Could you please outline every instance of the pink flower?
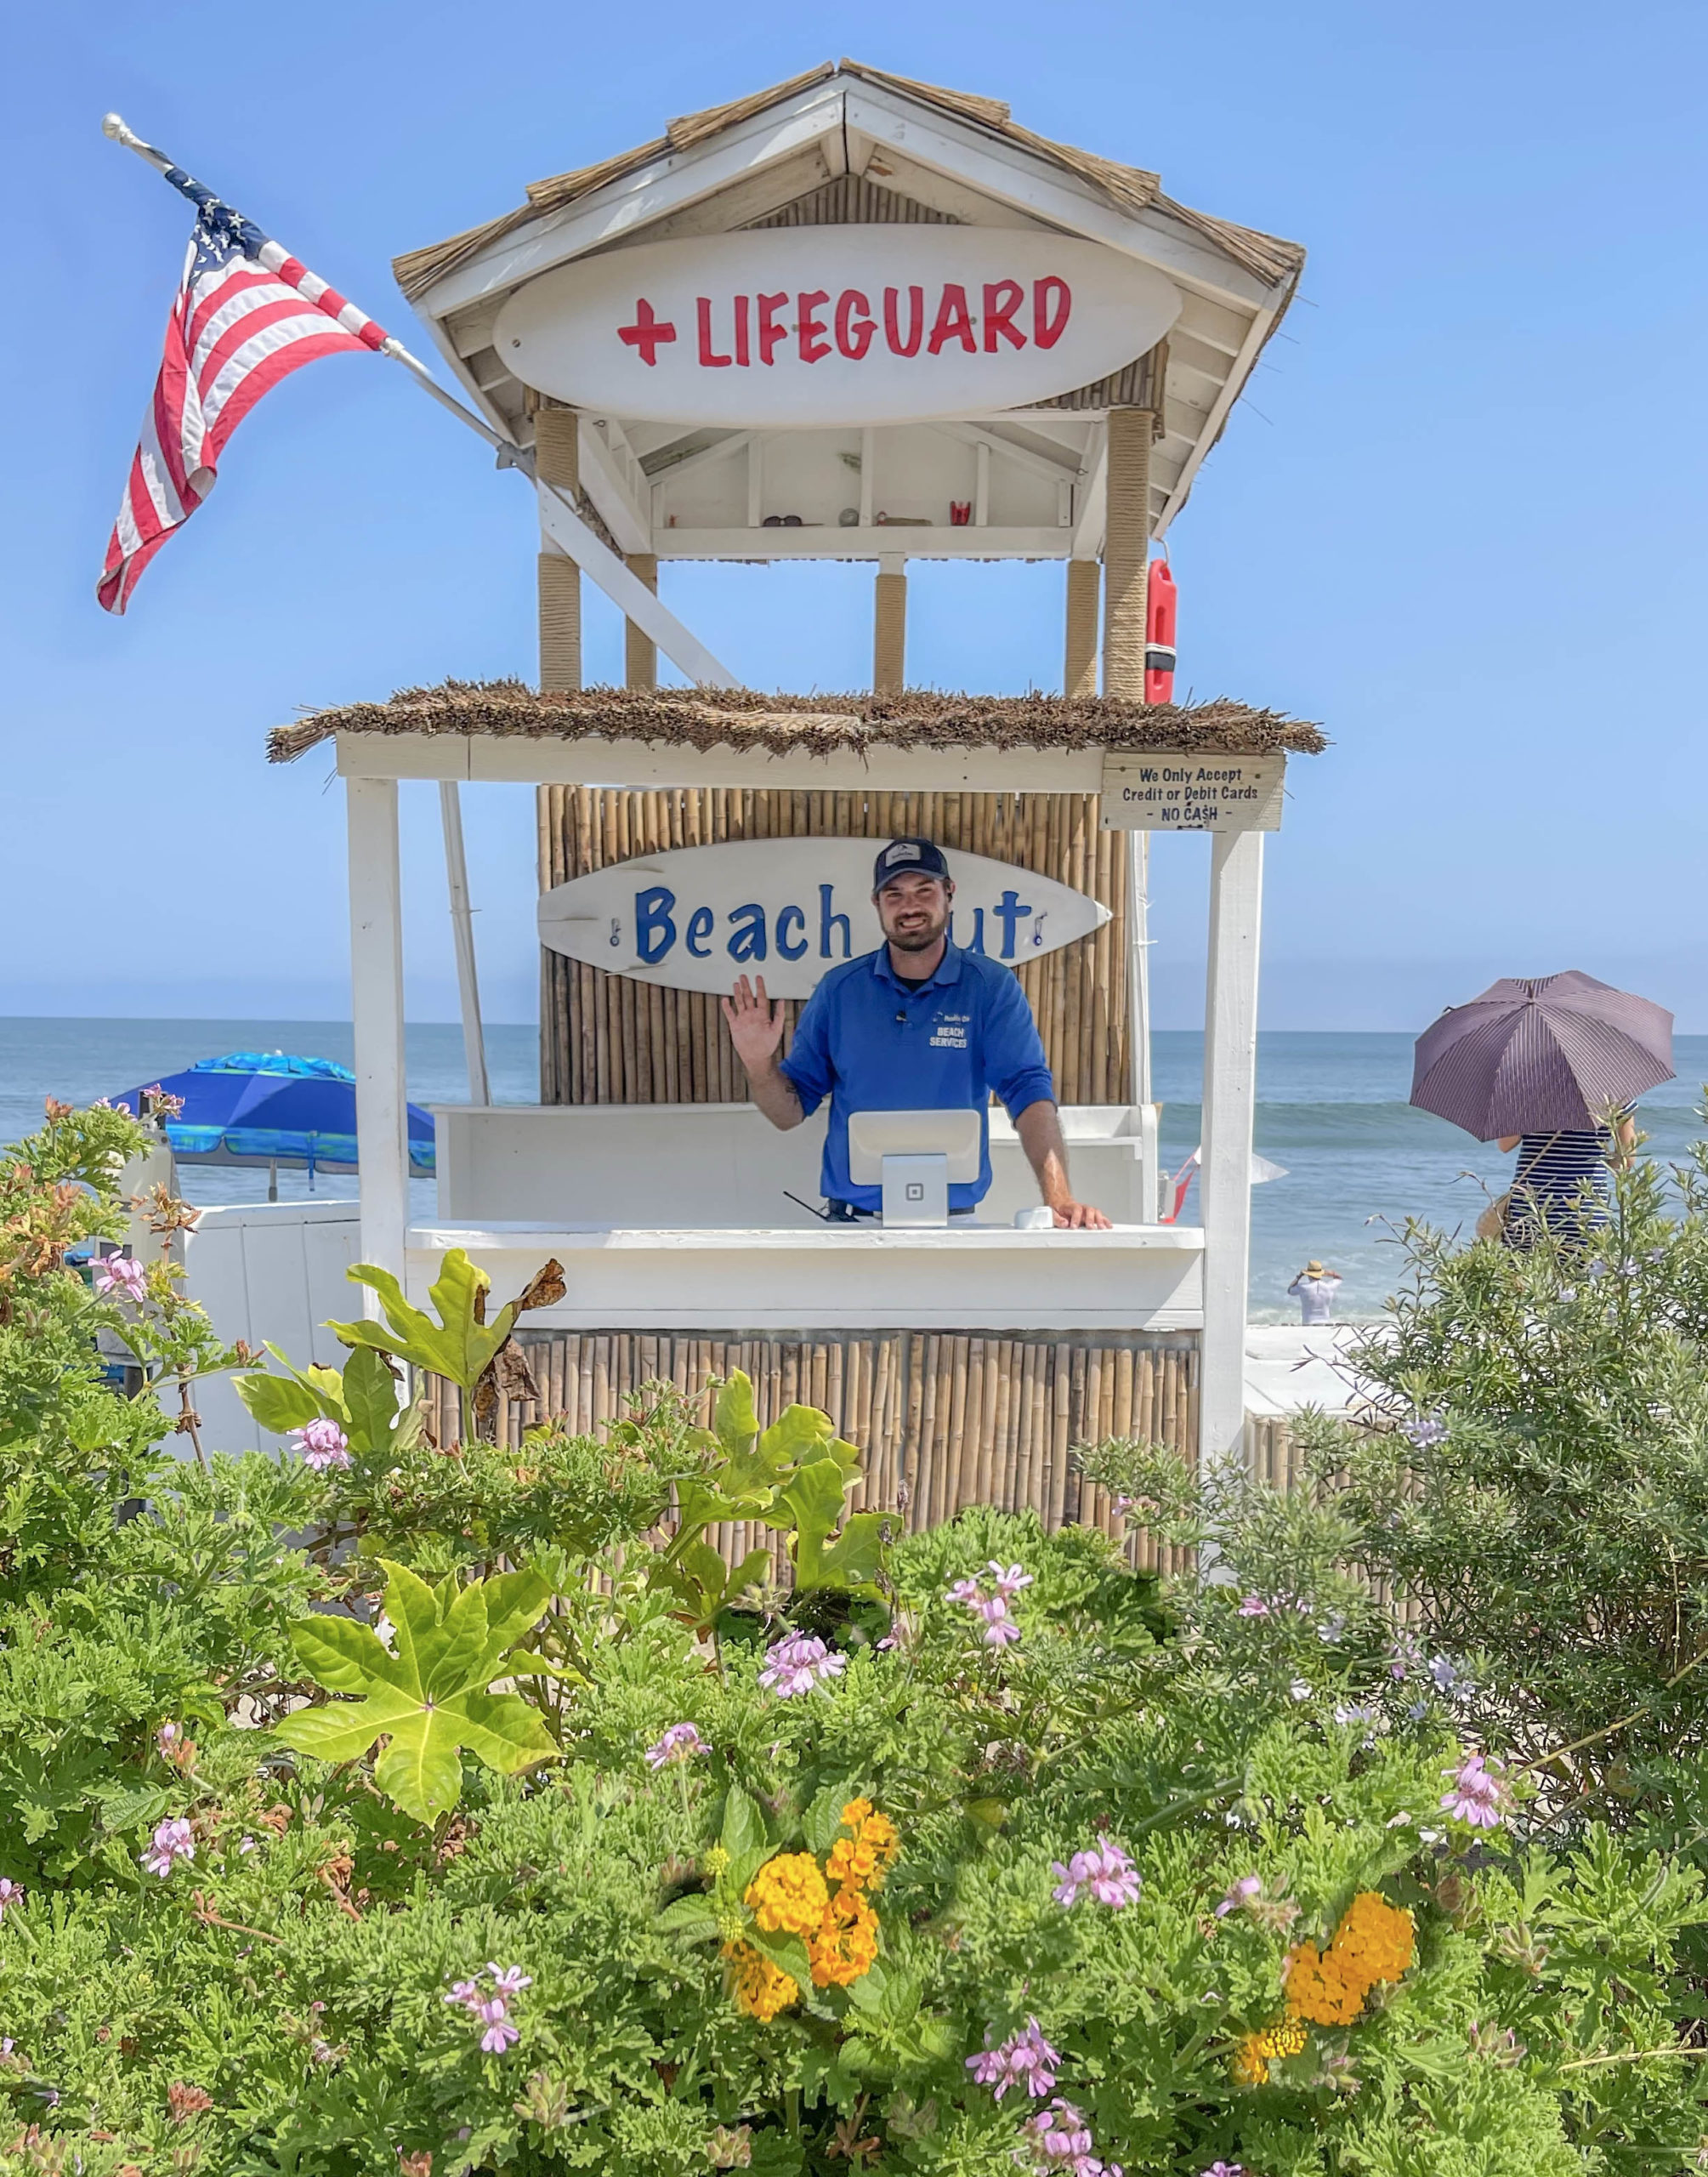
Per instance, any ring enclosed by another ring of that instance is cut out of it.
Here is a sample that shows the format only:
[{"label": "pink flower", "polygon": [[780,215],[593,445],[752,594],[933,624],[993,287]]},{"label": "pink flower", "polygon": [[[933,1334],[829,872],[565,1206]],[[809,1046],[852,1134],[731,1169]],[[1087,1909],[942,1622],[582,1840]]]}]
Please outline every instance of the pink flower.
[{"label": "pink flower", "polygon": [[1502,1819],[1507,1791],[1499,1774],[1501,1765],[1497,1762],[1491,1771],[1483,1755],[1472,1755],[1455,1771],[1444,1771],[1450,1780],[1450,1788],[1441,1798],[1440,1805],[1451,1817],[1474,1828],[1494,1829]]},{"label": "pink flower", "polygon": [[500,1967],[490,1960],[484,1970],[494,1984],[491,1994],[483,1988],[479,1976],[455,1982],[450,1992],[441,1999],[464,2009],[473,2022],[483,2027],[479,2045],[484,2053],[502,2056],[519,2038],[519,2029],[510,2022],[508,2000],[533,1982],[519,1966]]},{"label": "pink flower", "polygon": [[988,1594],[976,1580],[969,1577],[957,1580],[945,1592],[945,1599],[968,1609],[984,1621],[983,1645],[999,1650],[1021,1640],[1021,1629],[1010,1617],[1008,1605],[1021,1590],[1033,1583],[1032,1577],[1019,1564],[1005,1567],[993,1559],[986,1568],[994,1577],[994,1592]]},{"label": "pink flower", "polygon": [[1066,1908],[1075,1903],[1082,1889],[1087,1891],[1096,1901],[1116,1910],[1137,1901],[1142,1887],[1140,1878],[1122,1847],[1105,1840],[1092,1850],[1075,1852],[1067,1865],[1053,1862],[1052,1871],[1059,1878],[1054,1900]]},{"label": "pink flower", "polygon": [[479,2044],[485,2053],[502,2055],[519,2037],[519,2029],[509,2022],[507,2006],[502,1997],[493,1996],[479,2004],[473,2014],[484,2028]]},{"label": "pink flower", "polygon": [[682,1722],[668,1727],[654,1744],[646,1749],[644,1758],[650,1767],[656,1771],[667,1765],[680,1763],[710,1751],[693,1722]]},{"label": "pink flower", "polygon": [[335,1422],[326,1417],[317,1417],[302,1428],[292,1432],[287,1441],[300,1452],[305,1464],[318,1473],[334,1467],[348,1471],[351,1465],[345,1435]]},{"label": "pink flower", "polygon": [[1257,1618],[1268,1617],[1271,1612],[1271,1605],[1260,1595],[1252,1593],[1242,1598],[1236,1614],[1242,1617]]},{"label": "pink flower", "polygon": [[758,1685],[785,1697],[794,1697],[811,1691],[815,1686],[841,1674],[846,1668],[847,1657],[830,1651],[822,1639],[797,1632],[785,1636],[767,1651],[764,1664],[758,1674]]},{"label": "pink flower", "polygon": [[1119,2165],[1106,2163],[1094,2153],[1090,2129],[1081,2111],[1059,2097],[1028,2121],[1023,2130],[1033,2149],[1037,2166],[1047,2169],[1066,2171],[1070,2177],[1123,2177]]},{"label": "pink flower", "polygon": [[26,1892],[22,1885],[5,1878],[0,1878],[0,1918],[3,1918],[4,1913],[9,1908],[20,1906],[23,1903]]},{"label": "pink flower", "polygon": [[1027,2095],[1036,2096],[1050,2093],[1056,2083],[1054,2066],[1062,2060],[1045,2038],[1036,2017],[1029,2016],[1024,2029],[966,2060],[966,2067],[973,2072],[976,2083],[994,2089],[994,2099],[1000,2101],[1011,2086],[1023,2085]]},{"label": "pink flower", "polygon": [[169,1875],[177,1860],[194,1862],[196,1848],[190,1822],[182,1818],[171,1818],[162,1821],[156,1827],[150,1845],[139,1857],[144,1870],[163,1879]]},{"label": "pink flower", "polygon": [[1263,1884],[1261,1878],[1253,1873],[1237,1879],[1231,1885],[1215,1910],[1215,1917],[1221,1918],[1255,1901],[1262,1893]]},{"label": "pink flower", "polygon": [[94,1282],[96,1293],[104,1295],[117,1291],[122,1297],[139,1304],[145,1299],[145,1276],[142,1265],[128,1256],[112,1254],[101,1259],[96,1268]]},{"label": "pink flower", "polygon": [[1201,2174],[1201,2177],[1245,2177],[1244,2165],[1237,2163],[1229,2163],[1219,2158]]}]

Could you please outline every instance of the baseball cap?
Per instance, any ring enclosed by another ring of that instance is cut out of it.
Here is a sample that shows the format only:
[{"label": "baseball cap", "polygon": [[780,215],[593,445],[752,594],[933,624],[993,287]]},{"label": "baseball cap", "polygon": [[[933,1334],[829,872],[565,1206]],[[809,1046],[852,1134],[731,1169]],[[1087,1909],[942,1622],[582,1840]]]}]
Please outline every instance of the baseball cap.
[{"label": "baseball cap", "polygon": [[888,882],[904,875],[918,874],[949,881],[951,875],[945,856],[935,843],[922,838],[905,838],[891,841],[877,855],[874,867],[873,892],[882,890]]}]

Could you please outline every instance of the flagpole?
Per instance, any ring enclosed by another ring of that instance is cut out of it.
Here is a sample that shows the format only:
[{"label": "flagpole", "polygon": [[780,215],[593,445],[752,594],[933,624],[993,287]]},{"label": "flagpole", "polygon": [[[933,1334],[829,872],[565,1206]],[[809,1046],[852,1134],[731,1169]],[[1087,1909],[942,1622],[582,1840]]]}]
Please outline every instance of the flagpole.
[{"label": "flagpole", "polygon": [[[624,614],[695,685],[733,688],[741,684],[603,541],[584,519],[574,498],[553,485],[538,483],[534,452],[514,443],[436,382],[428,366],[389,334],[376,351],[405,367],[417,385],[495,450],[499,466],[516,469],[536,485],[541,520],[553,545],[570,557]],[[138,136],[117,113],[109,112],[100,124],[105,137],[134,153],[193,203],[214,196],[162,152]]]}]

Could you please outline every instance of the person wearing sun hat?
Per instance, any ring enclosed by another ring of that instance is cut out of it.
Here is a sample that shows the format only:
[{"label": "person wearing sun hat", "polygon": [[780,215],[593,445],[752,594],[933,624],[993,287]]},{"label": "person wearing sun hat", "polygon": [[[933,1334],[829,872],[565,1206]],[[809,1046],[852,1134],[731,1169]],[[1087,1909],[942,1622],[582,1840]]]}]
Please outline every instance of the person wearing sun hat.
[{"label": "person wearing sun hat", "polygon": [[1308,1325],[1331,1322],[1334,1299],[1342,1282],[1339,1275],[1326,1268],[1320,1261],[1313,1259],[1304,1266],[1287,1289],[1290,1294],[1300,1299],[1302,1323]]}]

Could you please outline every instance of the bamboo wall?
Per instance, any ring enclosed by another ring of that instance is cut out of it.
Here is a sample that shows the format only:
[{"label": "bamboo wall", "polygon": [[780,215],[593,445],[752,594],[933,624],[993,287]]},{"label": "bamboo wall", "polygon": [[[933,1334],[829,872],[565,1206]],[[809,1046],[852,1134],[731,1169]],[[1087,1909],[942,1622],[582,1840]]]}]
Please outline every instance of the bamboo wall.
[{"label": "bamboo wall", "polygon": [[[663,1380],[709,1401],[709,1381],[743,1368],[752,1378],[762,1425],[797,1401],[822,1408],[864,1457],[865,1470],[852,1507],[894,1510],[909,1531],[921,1531],[974,1503],[1036,1510],[1050,1529],[1075,1522],[1124,1532],[1105,1492],[1083,1481],[1070,1455],[1075,1447],[1113,1436],[1164,1441],[1194,1457],[1198,1426],[1198,1350],[1192,1334],[986,1336],[895,1331],[773,1338],[609,1332],[518,1333],[541,1394],[539,1401],[511,1401],[500,1411],[499,1442],[514,1447],[527,1426],[554,1416],[581,1433],[621,1417],[626,1396],[649,1381]],[[462,1433],[456,1386],[432,1378],[428,1414],[438,1441],[450,1443]],[[1141,1566],[1174,1570],[1173,1555],[1138,1537],[1132,1554]],[[739,1553],[767,1538],[735,1524],[716,1538],[718,1548]]]},{"label": "bamboo wall", "polygon": [[[1112,909],[1112,919],[1096,935],[1024,964],[1017,971],[1040,1027],[1062,1104],[1123,1104],[1129,1100],[1126,1008],[1125,834],[1101,831],[1098,797],[1081,794],[870,793],[687,788],[653,791],[551,787],[539,792],[542,889],[619,861],[718,840],[792,836],[929,837],[945,845],[1007,861],[1087,892]],[[544,1103],[716,1102],[746,1100],[746,1084],[713,994],[663,989],[543,952],[540,1099]],[[791,1032],[800,1005],[787,1006]]]}]

